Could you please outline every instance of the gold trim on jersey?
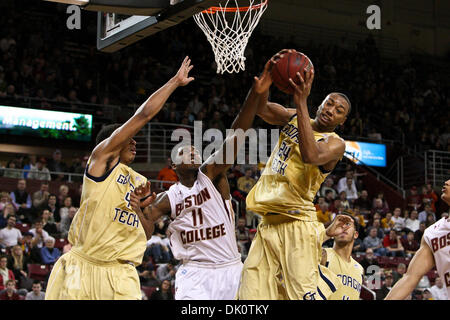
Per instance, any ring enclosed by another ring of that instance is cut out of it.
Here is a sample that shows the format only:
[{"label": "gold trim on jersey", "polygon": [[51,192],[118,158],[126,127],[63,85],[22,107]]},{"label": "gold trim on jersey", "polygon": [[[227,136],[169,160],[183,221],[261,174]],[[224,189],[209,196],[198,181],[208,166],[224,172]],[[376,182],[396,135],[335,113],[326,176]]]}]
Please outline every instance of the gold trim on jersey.
[{"label": "gold trim on jersey", "polygon": [[[299,145],[298,136],[297,118],[295,115],[281,130],[277,146],[273,150],[259,180],[250,191],[246,199],[247,209],[261,215],[266,223],[275,223],[281,219],[281,215],[295,219],[305,221],[317,221],[316,210],[313,203],[314,198],[321,185],[330,172],[323,172],[320,167],[312,164],[305,163],[302,158]],[[340,138],[335,132],[321,132],[313,131],[315,141],[328,139],[329,136]],[[267,215],[272,217],[264,219]],[[315,121],[310,118],[312,124]]]}]

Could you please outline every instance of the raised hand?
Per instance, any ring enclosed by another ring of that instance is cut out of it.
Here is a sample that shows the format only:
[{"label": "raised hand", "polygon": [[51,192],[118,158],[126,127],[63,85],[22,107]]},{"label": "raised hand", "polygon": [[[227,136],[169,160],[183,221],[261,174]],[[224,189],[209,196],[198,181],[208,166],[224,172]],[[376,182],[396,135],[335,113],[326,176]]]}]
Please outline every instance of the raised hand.
[{"label": "raised hand", "polygon": [[193,67],[194,66],[190,64],[191,62],[190,57],[186,56],[181,65],[177,73],[174,77],[174,79],[179,86],[185,86],[195,79],[193,78],[195,77],[189,77],[189,73]]},{"label": "raised hand", "polygon": [[[142,185],[138,186],[130,196],[130,203],[132,207],[135,212],[139,212],[141,211],[141,207],[146,207],[152,203],[156,198],[156,193],[151,194],[150,182],[148,180],[147,183]],[[141,202],[141,199],[145,198],[145,197],[149,196],[145,200]]]},{"label": "raised hand", "polygon": [[312,85],[314,78],[314,69],[309,70],[311,71],[305,73],[305,78],[304,80],[302,76],[298,71],[296,75],[301,84],[296,84],[291,77],[290,79],[289,77],[289,81],[294,90],[294,102],[296,105],[300,105],[303,101],[305,104],[310,93]]},{"label": "raised hand", "polygon": [[353,219],[349,216],[345,215],[337,215],[333,222],[332,223],[326,230],[326,235],[329,237],[334,237],[349,229],[353,224],[354,223]]},{"label": "raised hand", "polygon": [[254,88],[257,93],[260,94],[267,91],[270,87],[273,81],[271,73],[273,67],[282,57],[283,59],[284,54],[289,53],[293,51],[292,49],[283,49],[277,53],[268,60],[260,77],[254,77],[255,82],[254,84]]}]

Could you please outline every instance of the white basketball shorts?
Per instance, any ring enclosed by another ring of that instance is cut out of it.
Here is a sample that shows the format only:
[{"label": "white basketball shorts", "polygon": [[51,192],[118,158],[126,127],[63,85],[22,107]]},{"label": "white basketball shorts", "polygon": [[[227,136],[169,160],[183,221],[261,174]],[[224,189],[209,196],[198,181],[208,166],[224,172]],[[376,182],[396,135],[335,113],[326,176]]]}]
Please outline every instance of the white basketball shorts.
[{"label": "white basketball shorts", "polygon": [[240,259],[236,260],[225,264],[204,264],[190,261],[182,264],[177,271],[175,281],[175,300],[235,300],[237,296],[243,264]]}]

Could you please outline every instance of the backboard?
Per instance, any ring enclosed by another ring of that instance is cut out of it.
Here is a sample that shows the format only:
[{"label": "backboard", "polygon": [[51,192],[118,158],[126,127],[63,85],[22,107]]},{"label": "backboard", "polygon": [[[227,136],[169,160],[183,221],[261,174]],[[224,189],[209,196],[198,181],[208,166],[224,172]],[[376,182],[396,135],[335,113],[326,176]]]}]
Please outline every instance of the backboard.
[{"label": "backboard", "polygon": [[[99,6],[99,3],[95,6],[86,7],[87,10],[93,10],[98,11],[97,34],[97,49],[104,52],[115,52],[146,37],[175,25],[191,17],[195,14],[218,4],[221,0],[155,0],[139,1],[141,7],[131,6],[131,0],[120,0],[121,6],[115,6],[113,9]],[[101,2],[100,0],[94,2]]]}]

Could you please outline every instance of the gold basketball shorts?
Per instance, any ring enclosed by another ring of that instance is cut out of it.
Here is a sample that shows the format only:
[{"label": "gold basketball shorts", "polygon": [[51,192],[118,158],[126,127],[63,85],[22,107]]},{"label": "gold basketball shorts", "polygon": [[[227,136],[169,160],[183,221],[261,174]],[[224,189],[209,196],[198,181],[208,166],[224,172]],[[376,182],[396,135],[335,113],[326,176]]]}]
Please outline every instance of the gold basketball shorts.
[{"label": "gold basketball shorts", "polygon": [[139,277],[133,264],[129,263],[111,262],[100,261],[87,256],[73,248],[72,250],[60,257],[54,266],[48,281],[45,297],[46,300],[142,300]]},{"label": "gold basketball shorts", "polygon": [[279,216],[270,224],[270,216],[264,216],[264,221],[260,223],[243,268],[238,296],[239,300],[325,300],[341,286],[338,277],[327,268],[320,265],[324,227],[322,223],[317,221],[306,221]]}]

